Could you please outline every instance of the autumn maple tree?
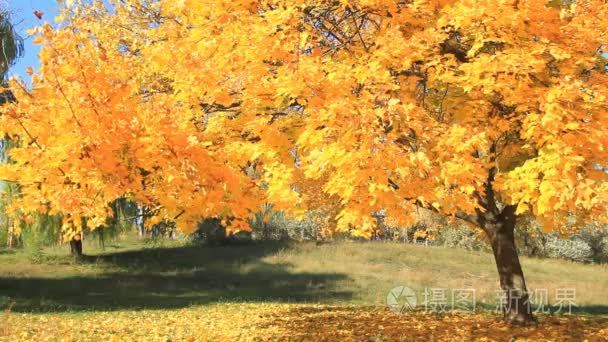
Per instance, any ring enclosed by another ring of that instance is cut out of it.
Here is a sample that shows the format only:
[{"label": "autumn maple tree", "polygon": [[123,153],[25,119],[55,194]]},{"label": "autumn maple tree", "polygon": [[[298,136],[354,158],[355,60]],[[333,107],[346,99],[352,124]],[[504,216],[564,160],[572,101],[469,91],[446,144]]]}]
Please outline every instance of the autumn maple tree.
[{"label": "autumn maple tree", "polygon": [[192,230],[197,219],[212,216],[229,218],[235,229],[244,229],[247,217],[264,201],[296,214],[327,200],[336,208],[336,229],[369,238],[377,227],[372,213],[384,211],[395,226],[410,224],[419,206],[464,221],[485,231],[494,252],[502,289],[506,292],[505,318],[518,323],[531,322],[528,295],[513,236],[518,215],[530,213],[543,222],[545,229],[560,229],[564,217],[607,220],[608,175],[601,168],[608,164],[608,78],[603,50],[608,42],[608,3],[598,0],[571,1],[523,0],[498,1],[444,0],[412,1],[380,0],[280,0],[270,1],[120,0],[108,7],[101,2],[67,4],[54,29],[48,24],[36,29],[41,67],[33,72],[31,90],[15,79],[11,85],[18,101],[2,108],[1,129],[19,142],[10,154],[13,163],[1,166],[0,177],[20,183],[20,196],[12,202],[12,213],[24,219],[34,211],[64,215],[64,233],[67,241],[81,231],[83,218],[92,230],[113,215],[107,204],[125,196],[152,209],[154,220],[175,220],[182,231]]}]

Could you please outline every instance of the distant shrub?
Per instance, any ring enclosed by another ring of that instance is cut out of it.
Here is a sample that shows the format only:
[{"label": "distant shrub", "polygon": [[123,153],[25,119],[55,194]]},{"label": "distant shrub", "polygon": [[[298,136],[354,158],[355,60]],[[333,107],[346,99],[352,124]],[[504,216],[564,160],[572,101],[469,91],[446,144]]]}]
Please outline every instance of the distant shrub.
[{"label": "distant shrub", "polygon": [[435,244],[450,247],[461,248],[469,250],[483,250],[488,248],[486,243],[480,236],[477,231],[465,226],[450,225],[440,230]]},{"label": "distant shrub", "polygon": [[276,212],[269,208],[265,208],[254,216],[250,223],[252,231],[252,238],[255,240],[288,240],[286,239],[301,241],[316,240],[319,233],[315,222],[313,218],[313,213],[309,213],[301,220],[288,217],[282,212]]},{"label": "distant shrub", "polygon": [[593,252],[590,246],[583,241],[576,239],[564,239],[555,234],[551,234],[546,237],[545,250],[547,256],[551,258],[558,258],[580,262],[589,262],[593,260]]},{"label": "distant shrub", "polygon": [[545,233],[540,225],[534,219],[529,219],[517,227],[516,232],[516,241],[518,248],[522,254],[529,256],[557,258],[583,262],[608,262],[608,227],[600,225],[596,223],[589,223],[575,233],[570,236],[563,237],[555,233]]},{"label": "distant shrub", "polygon": [[211,244],[242,243],[249,241],[269,241],[292,240],[303,241],[319,239],[319,231],[312,212],[307,213],[305,217],[300,220],[288,217],[285,213],[277,211],[273,211],[270,205],[264,207],[249,220],[250,232],[244,231],[232,234],[228,234],[225,226],[222,225],[220,218],[207,218],[199,222],[196,232],[191,236],[193,240]]},{"label": "distant shrub", "polygon": [[592,223],[588,224],[572,236],[572,239],[586,243],[589,247],[592,255],[591,260],[598,262],[608,262],[608,227],[604,225],[600,225],[596,223]]}]

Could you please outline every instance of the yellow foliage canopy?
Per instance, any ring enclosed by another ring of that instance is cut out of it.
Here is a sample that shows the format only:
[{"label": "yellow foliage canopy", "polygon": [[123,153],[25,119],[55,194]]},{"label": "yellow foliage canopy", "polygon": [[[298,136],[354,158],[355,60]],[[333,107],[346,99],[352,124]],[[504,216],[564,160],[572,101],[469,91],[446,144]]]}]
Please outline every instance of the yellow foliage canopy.
[{"label": "yellow foliage canopy", "polygon": [[499,1],[445,0],[398,1],[379,0],[175,1],[115,0],[109,9],[100,2],[66,7],[56,28],[46,25],[37,29],[42,67],[34,72],[31,91],[15,80],[11,85],[18,101],[1,109],[0,128],[21,142],[10,154],[15,163],[2,166],[0,177],[20,183],[22,196],[13,204],[24,212],[45,211],[89,218],[95,227],[109,215],[108,202],[126,195],[154,209],[159,218],[174,219],[186,231],[202,216],[233,216],[237,226],[264,200],[293,211],[320,204],[337,206],[337,227],[368,237],[376,226],[369,213],[383,210],[399,224],[411,221],[413,206],[421,206],[462,218],[492,210],[492,206],[515,205],[519,214],[528,211],[551,220],[566,212],[606,219],[608,175],[599,169],[608,165],[608,74],[602,53],[608,43],[608,3],[598,0],[569,2],[532,0]]}]

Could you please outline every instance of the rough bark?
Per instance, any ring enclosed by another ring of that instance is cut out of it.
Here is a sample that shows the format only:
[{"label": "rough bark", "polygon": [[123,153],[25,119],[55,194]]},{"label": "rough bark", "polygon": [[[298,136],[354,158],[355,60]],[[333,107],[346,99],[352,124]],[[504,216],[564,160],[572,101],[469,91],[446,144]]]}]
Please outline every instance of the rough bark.
[{"label": "rough bark", "polygon": [[529,297],[523,273],[516,248],[514,236],[514,230],[516,221],[515,206],[506,206],[499,214],[492,217],[487,217],[480,222],[490,241],[495,259],[500,281],[501,288],[504,292],[503,311],[505,319],[511,323],[527,325],[536,322],[536,318],[532,315]]}]

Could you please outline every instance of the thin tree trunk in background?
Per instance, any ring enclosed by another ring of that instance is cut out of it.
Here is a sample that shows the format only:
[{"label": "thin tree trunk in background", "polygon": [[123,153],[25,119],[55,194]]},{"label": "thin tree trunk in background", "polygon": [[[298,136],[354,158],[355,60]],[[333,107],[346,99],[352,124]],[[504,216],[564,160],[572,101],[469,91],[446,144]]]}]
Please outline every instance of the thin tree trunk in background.
[{"label": "thin tree trunk in background", "polygon": [[529,324],[537,321],[532,314],[529,300],[529,296],[515,243],[514,234],[514,230],[516,221],[515,206],[507,206],[502,211],[495,219],[485,221],[483,227],[490,240],[500,280],[500,285],[504,293],[502,306],[505,319],[510,322],[516,324]]},{"label": "thin tree trunk in background", "polygon": [[144,217],[145,212],[145,208],[142,206],[137,205],[136,216],[136,228],[138,232],[139,237],[142,238],[145,236],[145,215]]},{"label": "thin tree trunk in background", "polygon": [[8,248],[12,248],[13,246],[13,236],[14,228],[10,219],[7,216],[7,246]]}]

